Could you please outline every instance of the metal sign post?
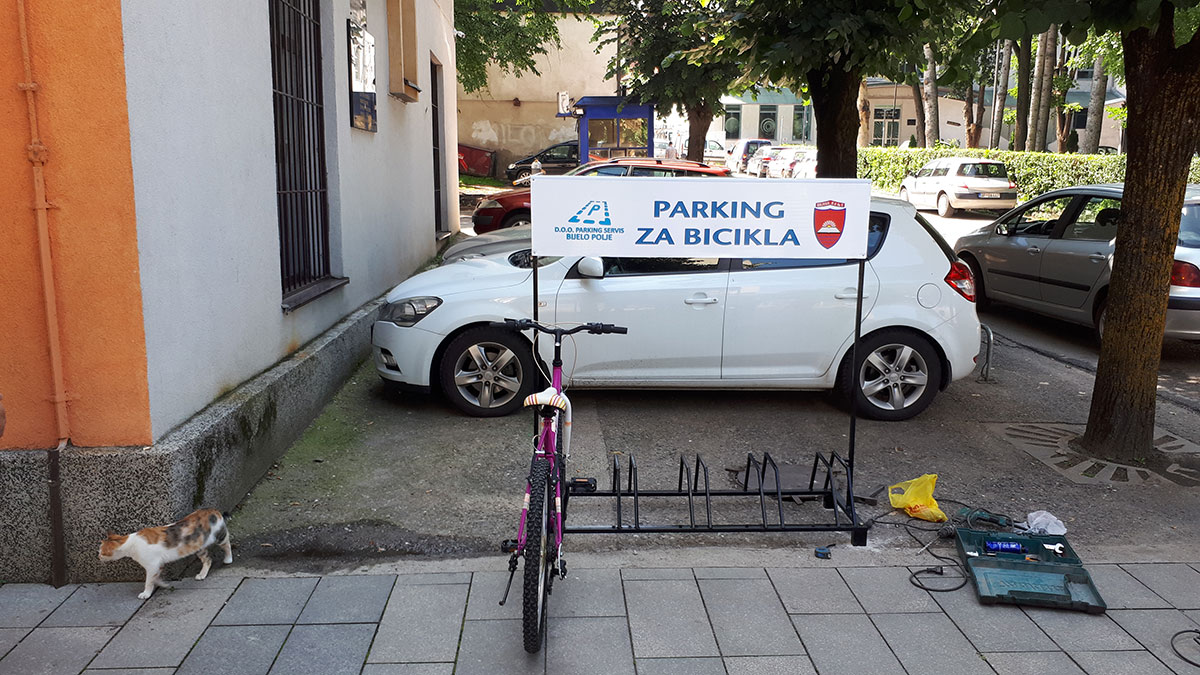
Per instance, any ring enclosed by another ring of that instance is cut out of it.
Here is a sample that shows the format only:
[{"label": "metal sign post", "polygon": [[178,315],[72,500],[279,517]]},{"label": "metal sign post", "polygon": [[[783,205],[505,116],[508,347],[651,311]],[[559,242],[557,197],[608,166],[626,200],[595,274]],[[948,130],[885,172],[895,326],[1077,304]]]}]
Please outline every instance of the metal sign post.
[{"label": "metal sign post", "polygon": [[[543,176],[532,182],[533,319],[539,319],[538,256],[700,257],[819,258],[858,262],[853,342],[850,348],[851,367],[856,369],[861,330],[871,182],[862,180],[785,181]],[[749,453],[740,490],[712,489],[707,466],[697,454],[694,465],[681,456],[675,490],[640,490],[635,456],[629,452],[624,481],[620,463],[614,457],[609,491],[570,491],[570,498],[596,497],[616,500],[614,525],[569,525],[563,532],[588,533],[641,532],[741,532],[848,531],[855,546],[866,544],[867,526],[856,515],[853,487],[857,414],[857,394],[851,400],[848,448],[844,459],[835,451],[814,455],[807,489],[783,489],[779,466],[768,452],[760,459]],[[688,501],[689,524],[642,524],[640,510],[642,497],[676,497]],[[712,518],[713,497],[758,497],[761,521],[751,523],[718,523]],[[818,498],[833,515],[832,522],[787,523],[782,503],[783,498]],[[844,490],[838,488],[836,472],[845,471]],[[767,496],[777,499],[777,509],[767,510]],[[628,518],[623,503],[632,501],[632,518]]]}]

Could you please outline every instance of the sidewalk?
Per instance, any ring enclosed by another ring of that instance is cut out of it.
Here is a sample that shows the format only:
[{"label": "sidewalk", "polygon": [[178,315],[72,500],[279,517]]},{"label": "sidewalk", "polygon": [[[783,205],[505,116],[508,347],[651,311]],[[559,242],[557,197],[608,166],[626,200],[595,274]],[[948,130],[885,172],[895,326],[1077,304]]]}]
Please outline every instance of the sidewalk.
[{"label": "sidewalk", "polygon": [[[224,674],[501,675],[505,673],[683,675],[818,673],[937,675],[941,674],[1200,673],[1174,656],[1167,641],[1177,630],[1200,627],[1200,563],[1091,564],[1087,566],[1109,606],[1107,615],[978,604],[972,585],[949,593],[930,593],[910,585],[906,565],[858,566],[862,561],[897,558],[885,552],[837,548],[834,555],[855,564],[836,566],[790,553],[794,567],[633,567],[628,562],[659,564],[652,554],[640,561],[627,551],[616,566],[603,556],[581,556],[551,597],[548,646],[538,655],[526,655],[521,645],[519,572],[507,606],[497,606],[507,575],[499,558],[425,563],[414,569],[447,569],[455,571],[408,573],[412,565],[366,568],[367,574],[280,577],[249,568],[217,568],[204,583],[187,579],[145,601],[137,600],[140,584],[90,584],[62,587],[13,584],[0,587],[0,675],[104,673],[114,675]],[[781,561],[779,552],[762,553],[765,566]]]}]

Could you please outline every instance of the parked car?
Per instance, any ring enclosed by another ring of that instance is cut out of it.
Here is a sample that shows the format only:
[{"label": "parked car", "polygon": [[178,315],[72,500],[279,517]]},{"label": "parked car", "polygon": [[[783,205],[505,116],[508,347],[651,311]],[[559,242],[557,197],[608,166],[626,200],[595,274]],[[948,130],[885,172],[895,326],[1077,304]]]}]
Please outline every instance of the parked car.
[{"label": "parked car", "polygon": [[962,157],[949,157],[934,160],[926,164],[920,171],[905,178],[900,187],[900,198],[910,202],[919,209],[936,209],[940,216],[951,217],[960,209],[986,209],[1007,210],[1017,206],[1017,185],[1009,178],[1006,166],[998,160]]},{"label": "parked car", "polygon": [[810,148],[803,150],[803,157],[798,153],[792,164],[790,177],[794,179],[816,179],[817,155],[816,149]]},{"label": "parked car", "polygon": [[726,166],[731,172],[738,173],[746,172],[749,159],[762,147],[771,145],[772,141],[765,139],[739,139],[729,151],[726,158]]},{"label": "parked car", "polygon": [[[927,407],[942,388],[972,372],[980,345],[971,271],[911,206],[897,200],[872,199],[864,312],[857,368],[847,361],[853,337],[858,269],[853,261],[770,259],[540,257],[541,319],[552,322],[603,321],[629,326],[629,339],[602,341],[580,336],[577,354],[574,344],[564,345],[570,385],[578,388],[837,389],[870,417],[888,420],[908,419]],[[501,319],[532,316],[529,248],[457,261],[414,276],[390,291],[372,330],[373,362],[384,381],[403,389],[440,389],[451,403],[470,416],[499,416],[517,410],[538,379],[538,368],[527,336],[488,325]]]},{"label": "parked car", "polygon": [[778,155],[784,146],[769,145],[760,147],[747,163],[745,173],[752,176],[761,178],[766,176],[770,162]]},{"label": "parked car", "polygon": [[542,171],[547,174],[562,174],[579,166],[579,148],[577,139],[549,146],[538,152],[509,164],[506,170],[506,176],[510,182],[519,180],[528,177],[532,171],[532,165],[535,159],[540,162]]},{"label": "parked car", "polygon": [[[724,164],[727,152],[721,142],[713,139],[706,139],[703,154],[703,162],[714,166]],[[689,139],[684,139],[680,158],[686,158],[689,146]]]},{"label": "parked car", "polygon": [[[729,176],[729,170],[723,167],[711,167],[703,163],[655,158],[626,157],[587,163],[567,172],[569,175],[666,176]],[[530,224],[530,187],[521,187],[492,195],[478,204],[472,214],[473,228],[476,234],[482,234],[505,228]]]},{"label": "parked car", "polygon": [[793,166],[798,157],[803,157],[804,149],[793,146],[785,146],[778,151],[771,159],[767,165],[765,175],[770,178],[791,178]]},{"label": "parked car", "polygon": [[[993,300],[1015,305],[1049,316],[1093,327],[1098,335],[1103,333],[1114,243],[1124,184],[1082,186],[1052,191],[1027,202],[976,233],[961,237],[956,248],[960,257],[973,268],[980,303]],[[1171,278],[1165,337],[1200,341],[1200,185],[1190,185],[1187,189]]]}]

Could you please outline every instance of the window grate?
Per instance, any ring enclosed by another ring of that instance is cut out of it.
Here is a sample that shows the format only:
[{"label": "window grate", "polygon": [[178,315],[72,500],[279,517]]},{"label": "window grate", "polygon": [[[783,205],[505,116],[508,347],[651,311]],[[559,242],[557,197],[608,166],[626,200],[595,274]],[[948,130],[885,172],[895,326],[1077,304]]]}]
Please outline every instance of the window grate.
[{"label": "window grate", "polygon": [[329,235],[321,56],[321,33],[319,0],[270,0],[270,20],[276,157],[282,291],[285,299],[330,276]]}]

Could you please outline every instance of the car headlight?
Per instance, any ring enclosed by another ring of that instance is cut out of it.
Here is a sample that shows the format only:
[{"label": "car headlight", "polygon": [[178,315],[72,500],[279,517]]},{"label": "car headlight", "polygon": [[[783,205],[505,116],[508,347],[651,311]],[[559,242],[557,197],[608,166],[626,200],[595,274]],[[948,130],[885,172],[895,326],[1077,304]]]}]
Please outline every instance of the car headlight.
[{"label": "car headlight", "polygon": [[477,205],[476,210],[480,210],[490,208],[502,208],[500,203],[498,201],[489,199],[481,202]]},{"label": "car headlight", "polygon": [[508,169],[514,169],[516,168],[516,164],[514,163],[512,163],[508,165]]},{"label": "car headlight", "polygon": [[401,299],[395,302],[385,304],[381,309],[379,317],[380,321],[390,322],[402,327],[410,327],[419,321],[443,303],[438,297],[427,296]]}]

